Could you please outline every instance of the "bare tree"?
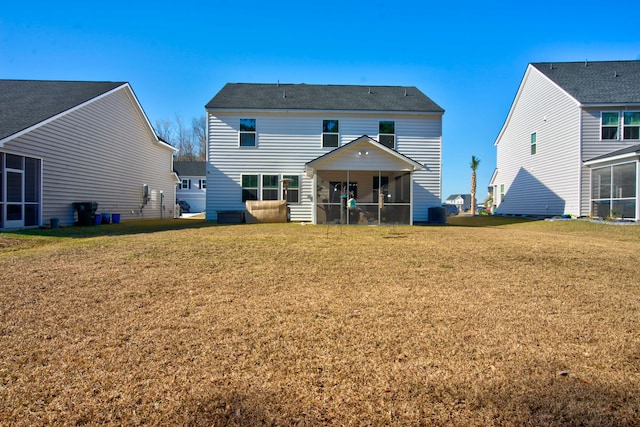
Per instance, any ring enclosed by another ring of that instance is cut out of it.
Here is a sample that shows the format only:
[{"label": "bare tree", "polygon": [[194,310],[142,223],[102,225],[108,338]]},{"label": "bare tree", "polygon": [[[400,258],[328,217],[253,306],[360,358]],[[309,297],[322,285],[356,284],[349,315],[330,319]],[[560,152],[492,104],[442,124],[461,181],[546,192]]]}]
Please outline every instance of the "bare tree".
[{"label": "bare tree", "polygon": [[192,133],[197,150],[197,160],[202,161],[206,161],[206,151],[207,147],[206,140],[206,123],[205,116],[200,116],[200,117],[192,119]]},{"label": "bare tree", "polygon": [[168,143],[173,146],[175,146],[175,138],[174,125],[172,121],[168,119],[161,120],[157,120],[155,128],[156,134],[164,141]]},{"label": "bare tree", "polygon": [[159,137],[171,145],[177,148],[176,160],[183,161],[202,161],[206,160],[206,121],[204,116],[192,119],[190,128],[185,125],[184,120],[176,114],[175,121],[165,119],[156,121],[156,132]]}]

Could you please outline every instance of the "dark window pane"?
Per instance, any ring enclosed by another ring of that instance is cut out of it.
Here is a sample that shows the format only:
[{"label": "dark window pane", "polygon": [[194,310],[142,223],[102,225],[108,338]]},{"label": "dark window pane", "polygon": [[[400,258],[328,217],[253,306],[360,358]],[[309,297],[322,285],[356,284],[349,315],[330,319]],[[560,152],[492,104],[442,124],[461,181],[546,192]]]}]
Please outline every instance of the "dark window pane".
[{"label": "dark window pane", "polygon": [[338,147],[338,135],[334,134],[323,134],[323,147]]},{"label": "dark window pane", "polygon": [[242,201],[244,202],[248,200],[258,200],[257,193],[257,189],[243,189],[242,192]]},{"label": "dark window pane", "polygon": [[255,137],[256,137],[255,133],[240,133],[240,146],[255,146]]},{"label": "dark window pane", "polygon": [[242,178],[242,187],[251,188],[257,188],[258,186],[258,176],[256,175],[243,175]]},{"label": "dark window pane", "polygon": [[256,128],[256,120],[254,119],[240,119],[240,131],[242,131],[255,132]]},{"label": "dark window pane", "polygon": [[298,203],[299,201],[299,190],[295,189],[289,189],[287,192],[287,198],[286,196],[287,202],[294,203]]},{"label": "dark window pane", "polygon": [[389,148],[395,148],[395,136],[393,135],[380,135],[380,141],[381,143]]},{"label": "dark window pane", "polygon": [[279,184],[279,180],[277,175],[263,175],[263,188],[278,188]]},{"label": "dark window pane", "polygon": [[299,176],[295,175],[283,175],[283,179],[288,179],[290,180],[289,185],[289,189],[295,188],[299,188]]},{"label": "dark window pane", "polygon": [[323,132],[326,133],[338,133],[339,131],[338,120],[323,120]]},{"label": "dark window pane", "polygon": [[278,189],[264,189],[263,192],[263,200],[278,200]]},{"label": "dark window pane", "polygon": [[7,221],[11,221],[22,220],[22,205],[16,205],[8,204],[7,207]]},{"label": "dark window pane", "polygon": [[8,154],[6,156],[6,167],[9,169],[13,169],[22,170],[23,168],[22,161],[23,157],[14,155]]},{"label": "dark window pane", "polygon": [[25,202],[39,202],[40,182],[40,175],[39,160],[31,158],[25,158]]},{"label": "dark window pane", "polygon": [[390,134],[394,134],[395,132],[395,122],[393,121],[380,121],[379,124],[379,133]]},{"label": "dark window pane", "polygon": [[624,128],[624,139],[639,139],[640,137],[640,127],[630,126],[628,126]]},{"label": "dark window pane", "polygon": [[12,172],[6,172],[7,188],[7,202],[22,202],[23,200],[22,173]]},{"label": "dark window pane", "polygon": [[603,127],[602,130],[602,139],[605,140],[617,139],[618,128],[616,127]]},{"label": "dark window pane", "polygon": [[25,221],[24,225],[27,226],[34,226],[39,225],[38,222],[38,205],[36,204],[26,204],[25,207]]}]

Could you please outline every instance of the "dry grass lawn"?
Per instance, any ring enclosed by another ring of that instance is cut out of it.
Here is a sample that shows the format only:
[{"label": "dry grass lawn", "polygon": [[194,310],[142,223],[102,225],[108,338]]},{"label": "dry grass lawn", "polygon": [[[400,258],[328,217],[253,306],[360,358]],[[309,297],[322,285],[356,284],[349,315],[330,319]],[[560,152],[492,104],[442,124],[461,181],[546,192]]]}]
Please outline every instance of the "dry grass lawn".
[{"label": "dry grass lawn", "polygon": [[0,234],[0,425],[180,425],[203,426],[295,425],[572,426],[640,426],[640,226],[612,226],[582,222],[524,222],[487,218],[459,218],[455,227],[331,227],[294,224],[215,226],[197,220],[136,223]]}]

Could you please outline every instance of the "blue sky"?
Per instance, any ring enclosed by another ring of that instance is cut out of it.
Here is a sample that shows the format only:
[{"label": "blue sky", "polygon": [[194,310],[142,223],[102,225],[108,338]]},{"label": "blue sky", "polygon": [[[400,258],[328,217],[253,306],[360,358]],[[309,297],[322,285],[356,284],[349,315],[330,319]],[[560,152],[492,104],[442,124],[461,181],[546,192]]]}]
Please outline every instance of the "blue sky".
[{"label": "blue sky", "polygon": [[205,114],[204,106],[226,82],[391,85],[416,86],[446,110],[443,120],[443,199],[452,193],[469,193],[471,155],[479,156],[478,195],[481,203],[495,165],[495,141],[529,62],[640,59],[640,2],[553,1],[547,2],[441,0],[437,1],[376,0],[362,1],[246,1],[116,2],[9,2],[0,9],[0,79],[127,81],[131,84],[151,123],[180,116],[186,121]]}]

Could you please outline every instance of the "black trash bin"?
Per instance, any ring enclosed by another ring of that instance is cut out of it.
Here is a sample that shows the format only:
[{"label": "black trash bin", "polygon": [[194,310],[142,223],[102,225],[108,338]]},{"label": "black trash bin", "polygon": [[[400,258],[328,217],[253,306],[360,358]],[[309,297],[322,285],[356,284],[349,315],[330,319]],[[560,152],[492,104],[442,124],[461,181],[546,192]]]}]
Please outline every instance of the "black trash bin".
[{"label": "black trash bin", "polygon": [[98,202],[87,201],[89,202],[74,202],[72,203],[77,212],[78,218],[78,225],[87,226],[94,225],[94,219],[98,206]]},{"label": "black trash bin", "polygon": [[445,215],[446,209],[442,207],[429,207],[428,210],[428,224],[445,224],[446,222]]}]

